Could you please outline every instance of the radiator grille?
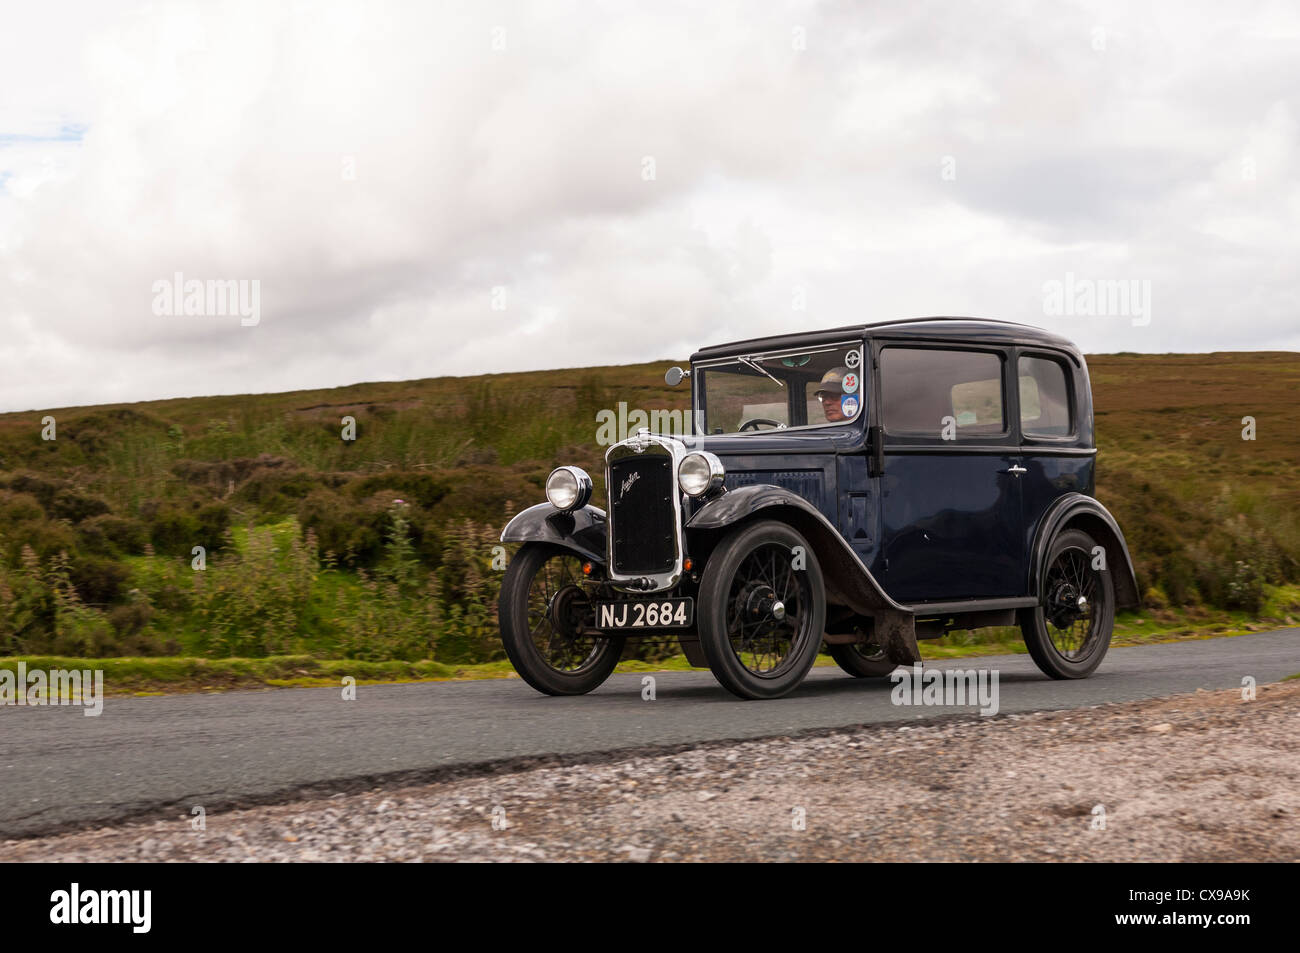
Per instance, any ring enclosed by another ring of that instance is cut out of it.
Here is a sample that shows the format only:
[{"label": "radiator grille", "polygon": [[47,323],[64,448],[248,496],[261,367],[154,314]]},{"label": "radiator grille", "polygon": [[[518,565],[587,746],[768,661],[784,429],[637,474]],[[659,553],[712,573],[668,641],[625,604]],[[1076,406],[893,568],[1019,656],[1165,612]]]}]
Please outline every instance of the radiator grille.
[{"label": "radiator grille", "polygon": [[675,489],[671,456],[648,453],[617,460],[610,464],[607,483],[610,502],[611,557],[614,571],[620,575],[665,573],[672,570],[676,562],[676,519],[672,498]]}]

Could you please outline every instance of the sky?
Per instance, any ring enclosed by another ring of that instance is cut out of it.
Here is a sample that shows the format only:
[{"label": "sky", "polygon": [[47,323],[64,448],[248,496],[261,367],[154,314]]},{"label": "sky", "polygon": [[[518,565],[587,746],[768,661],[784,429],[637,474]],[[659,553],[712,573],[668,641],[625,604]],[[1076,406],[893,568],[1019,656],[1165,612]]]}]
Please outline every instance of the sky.
[{"label": "sky", "polygon": [[[970,315],[1024,322],[1065,334],[1089,353],[1300,349],[1300,6],[1286,3],[576,3],[129,3],[52,1],[6,9],[0,34],[0,412],[209,394],[270,392],[377,381],[675,359],[731,339],[925,315]],[[208,297],[209,283],[233,282],[243,301]]]}]

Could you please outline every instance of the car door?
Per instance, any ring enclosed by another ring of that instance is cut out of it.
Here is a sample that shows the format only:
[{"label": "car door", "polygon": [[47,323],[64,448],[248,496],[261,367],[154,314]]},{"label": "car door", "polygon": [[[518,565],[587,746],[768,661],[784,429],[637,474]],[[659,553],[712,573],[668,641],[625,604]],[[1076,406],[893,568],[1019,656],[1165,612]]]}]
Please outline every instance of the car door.
[{"label": "car door", "polygon": [[1060,496],[1069,493],[1094,494],[1094,452],[1088,422],[1090,409],[1085,370],[1066,354],[1035,348],[1018,348],[1015,354],[1022,467],[1027,471],[1020,478],[1026,551],[1031,547],[1043,516]]},{"label": "car door", "polygon": [[888,593],[901,603],[1023,596],[1027,568],[1022,528],[1019,446],[1010,415],[1009,382],[1010,349],[999,346],[876,341],[873,356],[877,437],[883,443],[879,461],[880,543],[872,569]]}]

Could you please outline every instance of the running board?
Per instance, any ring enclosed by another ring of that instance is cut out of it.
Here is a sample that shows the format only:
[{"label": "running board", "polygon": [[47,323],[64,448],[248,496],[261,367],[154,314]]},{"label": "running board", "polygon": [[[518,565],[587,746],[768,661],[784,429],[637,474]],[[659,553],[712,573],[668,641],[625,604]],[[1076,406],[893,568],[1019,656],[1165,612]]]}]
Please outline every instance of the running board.
[{"label": "running board", "polygon": [[916,618],[926,618],[978,612],[1025,608],[1037,606],[1039,601],[1033,597],[1008,597],[1004,598],[976,599],[947,602],[927,602],[917,603],[906,607]]}]

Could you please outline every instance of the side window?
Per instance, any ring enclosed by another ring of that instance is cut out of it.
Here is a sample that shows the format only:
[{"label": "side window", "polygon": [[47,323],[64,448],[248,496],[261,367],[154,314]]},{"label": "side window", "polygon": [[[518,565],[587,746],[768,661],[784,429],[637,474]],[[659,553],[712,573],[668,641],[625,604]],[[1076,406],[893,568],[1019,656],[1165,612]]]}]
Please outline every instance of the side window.
[{"label": "side window", "polygon": [[882,419],[888,433],[925,435],[942,440],[946,424],[955,424],[955,436],[998,435],[1006,432],[1001,356],[990,352],[889,347],[881,350]]},{"label": "side window", "polygon": [[784,359],[794,362],[806,374],[812,374],[803,384],[803,398],[806,410],[806,424],[813,426],[842,423],[853,420],[860,413],[862,406],[861,368],[862,354],[861,348],[840,346],[811,356],[811,360],[800,355]]},{"label": "side window", "polygon": [[1058,361],[1044,357],[1020,356],[1018,366],[1021,428],[1024,435],[1045,437],[1066,436],[1074,432],[1070,416],[1069,385],[1065,367]]}]

